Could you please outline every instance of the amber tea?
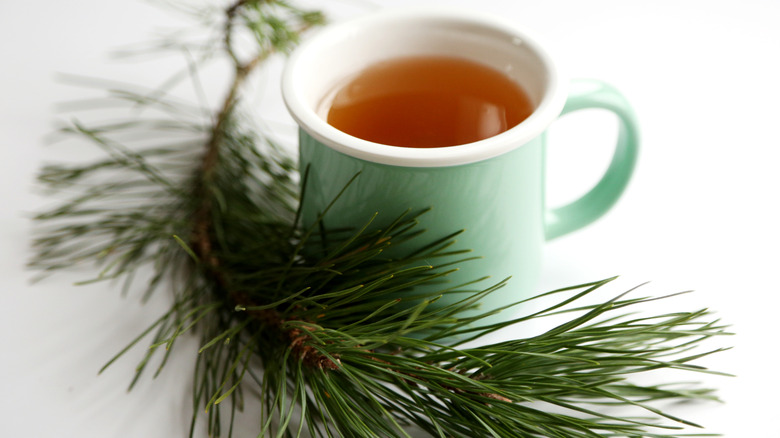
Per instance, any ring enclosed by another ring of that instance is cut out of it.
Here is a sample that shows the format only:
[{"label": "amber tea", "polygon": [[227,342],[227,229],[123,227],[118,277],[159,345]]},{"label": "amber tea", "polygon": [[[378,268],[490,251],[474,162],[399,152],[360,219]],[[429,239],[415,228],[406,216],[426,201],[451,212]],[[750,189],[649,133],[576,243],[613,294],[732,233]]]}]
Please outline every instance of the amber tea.
[{"label": "amber tea", "polygon": [[327,122],[338,129],[358,138],[386,145],[422,148],[442,147],[465,144],[489,138],[516,126],[532,113],[533,106],[523,89],[504,73],[487,66],[468,60],[450,57],[406,57],[381,62],[368,67],[337,92],[327,115]]}]

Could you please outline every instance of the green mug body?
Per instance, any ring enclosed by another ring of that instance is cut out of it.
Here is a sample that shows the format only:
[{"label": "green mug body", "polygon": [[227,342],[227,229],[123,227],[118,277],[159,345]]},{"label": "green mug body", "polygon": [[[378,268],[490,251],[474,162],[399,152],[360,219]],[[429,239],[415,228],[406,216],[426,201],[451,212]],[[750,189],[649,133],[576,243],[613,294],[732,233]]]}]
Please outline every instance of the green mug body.
[{"label": "green mug body", "polygon": [[[446,275],[446,284],[430,287],[443,288],[465,284],[487,276],[491,277],[469,286],[473,288],[486,288],[507,277],[512,277],[504,288],[483,298],[482,307],[486,309],[498,307],[532,289],[538,275],[544,238],[543,161],[543,136],[539,136],[524,145],[500,156],[469,164],[441,167],[403,167],[365,161],[333,150],[302,131],[300,135],[300,157],[302,169],[307,169],[305,194],[301,212],[304,226],[310,226],[327,209],[321,219],[324,229],[348,228],[358,230],[374,217],[372,227],[385,227],[406,212],[413,214],[424,211],[418,218],[417,228],[424,231],[410,243],[416,247],[426,246],[454,232],[462,231],[448,251],[458,253],[449,258],[431,260],[430,264],[445,264],[465,259],[470,259],[456,264],[458,270]],[[437,304],[447,304],[458,297],[454,294]],[[510,297],[503,296],[509,290]],[[460,250],[470,251],[464,255]]]},{"label": "green mug body", "polygon": [[[306,171],[306,185],[301,207],[303,226],[310,226],[319,219],[324,229],[360,229],[376,214],[371,226],[381,227],[405,212],[429,210],[418,218],[425,232],[414,240],[421,247],[462,229],[452,250],[470,250],[475,259],[458,264],[459,270],[446,277],[452,287],[489,276],[480,284],[484,289],[509,277],[506,286],[484,298],[481,311],[488,311],[528,297],[538,281],[544,242],[591,223],[614,205],[626,186],[636,161],[638,137],[634,115],[624,97],[609,85],[593,80],[570,82],[563,76],[555,59],[535,35],[506,20],[469,11],[433,9],[399,9],[380,12],[326,28],[301,45],[290,57],[283,75],[282,92],[289,111],[300,127],[300,168]],[[382,145],[355,138],[328,125],[325,121],[330,98],[346,80],[371,64],[398,56],[459,56],[504,71],[524,89],[536,107],[532,115],[518,125],[496,136],[470,144],[435,148],[411,148]],[[550,209],[545,206],[545,131],[561,114],[584,108],[602,108],[614,112],[620,119],[618,141],[611,165],[600,182],[580,199],[562,207]]]}]

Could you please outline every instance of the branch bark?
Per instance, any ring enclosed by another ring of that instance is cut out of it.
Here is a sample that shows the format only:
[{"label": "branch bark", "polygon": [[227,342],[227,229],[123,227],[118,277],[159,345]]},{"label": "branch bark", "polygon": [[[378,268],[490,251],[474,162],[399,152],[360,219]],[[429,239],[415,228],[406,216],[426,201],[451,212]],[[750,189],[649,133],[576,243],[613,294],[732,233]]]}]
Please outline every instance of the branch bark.
[{"label": "branch bark", "polygon": [[[234,22],[240,14],[241,8],[250,3],[245,0],[239,0],[225,10],[226,19],[224,45],[234,65],[234,76],[226,95],[218,111],[207,141],[198,173],[195,194],[200,203],[195,212],[191,239],[192,245],[206,272],[236,306],[251,307],[255,305],[247,294],[232,289],[224,275],[220,270],[220,261],[214,252],[212,226],[213,201],[208,188],[214,181],[215,172],[219,164],[221,148],[223,144],[228,121],[240,98],[240,90],[252,73],[265,60],[276,52],[273,47],[262,48],[258,54],[244,63],[235,54],[231,37]],[[337,369],[339,365],[307,344],[310,336],[297,329],[284,329],[285,319],[273,309],[259,311],[247,311],[251,316],[265,325],[274,329],[287,338],[293,351],[294,356],[308,365],[324,369]],[[308,26],[303,26],[298,32],[304,32]]]}]

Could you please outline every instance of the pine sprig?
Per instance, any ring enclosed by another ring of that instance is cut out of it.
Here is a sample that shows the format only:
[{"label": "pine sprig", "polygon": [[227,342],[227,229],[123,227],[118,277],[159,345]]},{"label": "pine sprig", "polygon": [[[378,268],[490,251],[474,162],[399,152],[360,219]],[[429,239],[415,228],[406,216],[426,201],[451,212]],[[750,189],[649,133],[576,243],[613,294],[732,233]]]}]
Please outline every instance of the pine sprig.
[{"label": "pine sprig", "polygon": [[[612,279],[559,289],[505,307],[540,308],[502,323],[483,323],[494,311],[472,317],[482,298],[512,281],[477,278],[466,284],[447,284],[447,275],[475,255],[450,249],[458,229],[421,248],[416,243],[418,235],[435,231],[419,229],[418,218],[426,212],[405,212],[387,227],[377,229],[369,215],[360,230],[305,229],[299,224],[298,206],[306,191],[306,169],[299,176],[294,159],[240,113],[241,86],[268,57],[291,49],[302,31],[321,22],[323,16],[277,0],[236,1],[218,13],[221,53],[234,69],[222,104],[209,112],[168,97],[169,80],[160,90],[109,90],[110,100],[124,102],[131,111],[124,121],[90,125],[75,120],[61,132],[100,149],[106,157],[87,164],[46,166],[38,180],[65,198],[61,205],[39,215],[32,267],[46,274],[86,262],[96,262],[101,269],[93,281],[122,280],[128,290],[137,274],[151,271],[144,296],[163,288],[174,296],[170,309],[106,364],[107,368],[140,341],[150,343],[130,387],[143,375],[155,355],[162,355],[153,376],[161,374],[180,337],[193,333],[201,339],[194,373],[192,435],[197,421],[205,418],[209,436],[232,436],[235,419],[247,397],[259,395],[263,411],[256,414],[259,436],[366,437],[407,437],[414,427],[436,437],[677,437],[692,423],[656,407],[668,400],[718,400],[711,390],[688,384],[642,384],[632,379],[659,369],[711,374],[697,361],[722,349],[702,350],[700,344],[727,331],[707,310],[644,316],[635,311],[659,297],[633,297],[635,290],[596,305],[588,298],[604,289]],[[542,333],[488,345],[486,335],[514,325],[518,333],[542,320],[561,321]],[[420,285],[440,285],[436,292],[421,292]],[[438,302],[443,295],[458,297],[445,306]],[[250,34],[251,50],[239,44]]]}]

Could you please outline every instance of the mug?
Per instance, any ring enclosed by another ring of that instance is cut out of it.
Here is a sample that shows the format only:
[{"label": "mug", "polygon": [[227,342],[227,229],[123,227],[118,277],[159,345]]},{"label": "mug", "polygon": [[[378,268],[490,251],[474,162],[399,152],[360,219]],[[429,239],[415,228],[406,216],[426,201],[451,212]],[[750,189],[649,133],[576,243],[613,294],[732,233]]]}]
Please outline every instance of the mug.
[{"label": "mug", "polygon": [[[287,108],[299,126],[300,169],[309,169],[301,209],[303,226],[309,227],[338,196],[322,218],[323,228],[360,228],[377,212],[377,226],[397,218],[403,211],[431,209],[420,217],[420,226],[426,230],[416,245],[424,245],[461,229],[454,249],[469,249],[480,258],[460,264],[458,271],[446,277],[453,284],[462,284],[488,275],[496,282],[511,276],[506,286],[484,298],[479,311],[488,311],[528,297],[538,281],[544,242],[585,226],[603,215],[620,198],[634,169],[639,145],[636,119],[626,99],[611,86],[596,80],[567,81],[549,50],[532,33],[501,17],[450,9],[388,9],[322,29],[292,52],[282,74],[282,94]],[[365,68],[382,61],[405,56],[444,56],[465,58],[504,72],[525,90],[536,109],[518,125],[492,137],[472,143],[448,147],[416,148],[383,145],[356,138],[338,130],[325,122],[330,101],[343,84]],[[560,115],[585,108],[603,108],[616,114],[620,122],[618,140],[610,166],[596,186],[579,199],[567,205],[549,210],[545,205],[545,131]]]}]

